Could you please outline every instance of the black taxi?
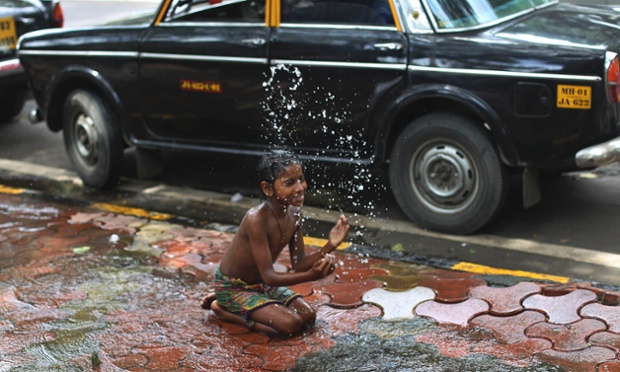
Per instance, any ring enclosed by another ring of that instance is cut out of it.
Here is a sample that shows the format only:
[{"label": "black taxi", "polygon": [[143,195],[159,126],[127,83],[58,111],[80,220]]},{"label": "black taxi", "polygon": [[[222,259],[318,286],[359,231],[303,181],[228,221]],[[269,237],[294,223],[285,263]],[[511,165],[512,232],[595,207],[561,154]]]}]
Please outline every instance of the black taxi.
[{"label": "black taxi", "polygon": [[63,26],[64,17],[58,0],[0,0],[0,123],[5,122],[17,115],[22,109],[27,91],[26,77],[16,55],[16,49],[18,38],[25,33],[36,30]]},{"label": "black taxi", "polygon": [[125,147],[135,147],[139,165],[151,163],[161,151],[178,150],[260,156],[271,148],[290,147],[303,158],[327,164],[353,164],[361,167],[384,166],[389,170],[390,186],[403,211],[423,228],[462,234],[475,232],[493,220],[504,204],[511,176],[523,174],[524,204],[533,205],[539,198],[539,171],[564,171],[596,167],[617,160],[620,131],[620,15],[611,8],[578,6],[551,0],[164,0],[153,16],[94,28],[34,32],[20,39],[18,54],[39,107],[32,117],[46,120],[51,131],[63,131],[68,154],[85,185],[100,188],[113,186],[118,179]]}]

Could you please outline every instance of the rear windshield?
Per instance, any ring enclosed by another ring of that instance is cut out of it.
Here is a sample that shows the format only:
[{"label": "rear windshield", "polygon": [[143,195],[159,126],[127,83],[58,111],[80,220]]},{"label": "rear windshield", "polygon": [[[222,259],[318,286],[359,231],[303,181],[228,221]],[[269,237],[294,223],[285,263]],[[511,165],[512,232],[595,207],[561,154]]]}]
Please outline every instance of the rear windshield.
[{"label": "rear windshield", "polygon": [[504,20],[512,18],[531,11],[537,8],[559,2],[556,0],[427,0],[427,2],[436,26],[438,30],[447,30],[477,28],[498,23]]}]

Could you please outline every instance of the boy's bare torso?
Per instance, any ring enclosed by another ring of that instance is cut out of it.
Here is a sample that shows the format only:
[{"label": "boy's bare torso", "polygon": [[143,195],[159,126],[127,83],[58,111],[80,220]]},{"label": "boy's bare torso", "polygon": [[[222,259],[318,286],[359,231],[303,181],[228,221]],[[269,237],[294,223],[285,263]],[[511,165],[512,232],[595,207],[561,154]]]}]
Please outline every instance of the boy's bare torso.
[{"label": "boy's bare torso", "polygon": [[249,284],[254,284],[263,282],[252,248],[252,244],[257,242],[251,242],[248,233],[248,228],[259,228],[266,232],[268,248],[271,258],[272,264],[276,261],[283,249],[292,241],[295,234],[300,223],[300,218],[299,214],[294,214],[292,210],[288,210],[288,220],[279,225],[266,204],[262,204],[249,210],[244,217],[235,235],[220,264],[220,270],[222,274],[231,277],[238,278]]}]

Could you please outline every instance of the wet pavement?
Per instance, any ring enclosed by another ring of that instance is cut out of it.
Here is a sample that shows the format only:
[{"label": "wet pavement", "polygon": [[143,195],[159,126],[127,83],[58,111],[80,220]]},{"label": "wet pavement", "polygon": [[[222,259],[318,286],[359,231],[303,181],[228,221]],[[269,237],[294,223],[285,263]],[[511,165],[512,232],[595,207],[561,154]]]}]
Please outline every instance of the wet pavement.
[{"label": "wet pavement", "polygon": [[[419,264],[416,256],[355,245],[345,245],[337,252],[338,268],[334,275],[322,280],[293,286],[318,312],[317,326],[293,338],[270,337],[221,320],[199,306],[201,298],[211,290],[212,275],[232,237],[235,226],[183,219],[167,214],[106,204],[88,204],[0,185],[0,371],[122,371],[586,371],[620,371],[620,294],[615,288],[551,277],[544,281],[506,275],[479,275],[470,267]],[[289,269],[286,253],[277,262],[279,271]],[[321,243],[319,239],[307,238],[308,251]]]}]

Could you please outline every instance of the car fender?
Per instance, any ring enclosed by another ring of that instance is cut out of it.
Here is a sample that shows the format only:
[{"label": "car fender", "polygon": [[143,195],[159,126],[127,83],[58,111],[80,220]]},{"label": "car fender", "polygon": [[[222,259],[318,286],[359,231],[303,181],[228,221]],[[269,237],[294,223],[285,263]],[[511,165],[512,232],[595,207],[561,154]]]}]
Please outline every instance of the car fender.
[{"label": "car fender", "polygon": [[[66,67],[54,75],[51,79],[45,95],[45,107],[47,108],[45,116],[49,129],[55,132],[62,130],[62,109],[66,98],[71,91],[78,88],[90,89],[102,95],[110,105],[116,114],[119,121],[120,128],[127,128],[127,116],[126,111],[118,95],[111,84],[99,73],[95,70],[86,66],[74,65]],[[127,133],[123,132],[123,136],[126,140],[128,137]]]},{"label": "car fender", "polygon": [[398,97],[392,100],[386,100],[391,103],[384,109],[382,117],[376,120],[379,122],[376,148],[378,152],[376,156],[380,159],[385,161],[398,134],[414,119],[427,113],[447,110],[478,118],[481,124],[487,128],[496,143],[502,159],[506,164],[516,166],[518,162],[514,143],[511,139],[510,134],[495,111],[482,99],[472,92],[456,86],[436,84],[429,84],[421,86],[416,86],[400,93]]}]

